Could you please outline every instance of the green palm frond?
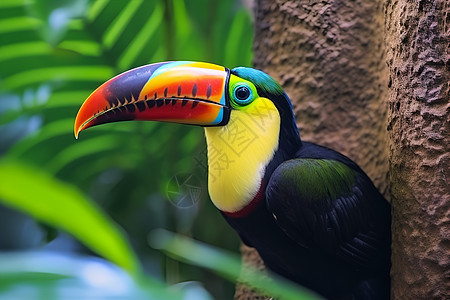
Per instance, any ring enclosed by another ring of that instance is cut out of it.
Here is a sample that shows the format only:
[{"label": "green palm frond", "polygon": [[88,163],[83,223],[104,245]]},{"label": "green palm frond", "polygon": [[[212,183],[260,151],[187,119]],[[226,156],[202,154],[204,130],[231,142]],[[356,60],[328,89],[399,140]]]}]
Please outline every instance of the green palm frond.
[{"label": "green palm frond", "polygon": [[[158,227],[185,232],[223,247],[237,247],[237,239],[207,201],[201,201],[197,208],[181,213],[166,200],[169,180],[179,173],[194,173],[206,183],[204,151],[205,147],[202,129],[175,125],[146,122],[111,124],[90,129],[75,140],[73,133],[73,123],[78,109],[90,93],[106,80],[130,68],[160,61],[175,60],[195,60],[212,62],[230,67],[251,65],[251,48],[253,32],[250,15],[238,0],[130,0],[1,0],[0,5],[0,155],[44,171],[63,181],[73,184],[97,201],[129,233],[131,241],[137,241],[134,246],[139,256],[154,261],[155,252],[149,254],[146,236],[149,230]],[[204,223],[215,223],[215,231],[204,230]],[[203,198],[207,197],[206,188],[202,186]],[[211,280],[211,276],[203,273],[202,277]],[[161,255],[157,259],[164,260]]]},{"label": "green palm frond", "polygon": [[[107,0],[91,1],[27,1],[5,0],[0,3],[0,91],[4,92],[1,99],[0,124],[7,124],[20,117],[38,115],[42,122],[37,133],[9,149],[8,154],[42,166],[48,166],[50,171],[62,174],[65,167],[84,157],[81,153],[88,155],[101,152],[105,155],[114,155],[114,151],[130,153],[135,138],[122,132],[137,132],[145,143],[148,134],[156,127],[161,128],[157,135],[162,136],[168,134],[167,125],[140,124],[112,125],[103,130],[111,131],[111,140],[96,148],[91,146],[92,153],[86,148],[81,152],[77,151],[85,145],[95,145],[90,139],[96,136],[95,132],[82,136],[83,143],[72,140],[72,121],[83,100],[100,84],[115,75],[133,67],[163,60],[185,59],[190,60],[206,60],[221,64],[225,63],[231,67],[251,64],[251,27],[249,15],[241,10],[233,8],[232,1],[219,1],[205,4],[201,10],[191,2],[180,0],[148,1],[139,0],[127,1]],[[137,150],[143,160],[151,156],[156,163],[160,157],[160,149]],[[183,137],[190,129],[176,128],[174,139]],[[193,135],[193,144],[201,143],[201,134]],[[70,181],[77,178],[63,178]]]}]

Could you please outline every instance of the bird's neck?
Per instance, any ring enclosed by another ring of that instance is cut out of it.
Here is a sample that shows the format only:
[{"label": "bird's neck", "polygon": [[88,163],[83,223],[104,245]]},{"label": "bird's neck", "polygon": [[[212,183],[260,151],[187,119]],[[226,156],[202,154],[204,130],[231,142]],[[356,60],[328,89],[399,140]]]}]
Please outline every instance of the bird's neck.
[{"label": "bird's neck", "polygon": [[258,101],[259,105],[251,106],[244,111],[232,110],[228,125],[221,127],[209,127],[205,128],[208,151],[208,189],[212,201],[218,209],[226,213],[236,213],[246,208],[257,195],[260,190],[266,169],[278,148],[280,127],[280,116],[277,109],[269,99]]}]

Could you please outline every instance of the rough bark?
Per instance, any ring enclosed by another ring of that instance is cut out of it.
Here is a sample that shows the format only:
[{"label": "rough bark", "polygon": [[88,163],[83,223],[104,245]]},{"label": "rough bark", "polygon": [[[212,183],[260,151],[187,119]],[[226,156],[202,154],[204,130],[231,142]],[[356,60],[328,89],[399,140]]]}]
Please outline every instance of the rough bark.
[{"label": "rough bark", "polygon": [[[364,0],[349,1],[345,0],[310,1],[260,0],[256,2],[255,13],[254,66],[270,74],[281,83],[293,103],[302,139],[330,147],[343,153],[353,159],[363,168],[383,193],[387,195],[388,169],[386,129],[387,68],[385,64],[383,34],[383,2],[379,0],[368,1]],[[244,247],[243,260],[247,262],[260,263],[254,250]],[[252,295],[238,286],[235,299],[254,299]]]},{"label": "rough bark", "polygon": [[450,234],[449,230],[450,194],[448,179],[450,177],[449,154],[450,135],[449,130],[449,2],[445,0],[413,1],[398,0],[390,0],[386,7],[386,35],[387,61],[389,68],[389,107],[388,124],[390,156],[390,175],[393,215],[392,296],[396,299],[450,299]]},{"label": "rough bark", "polygon": [[302,139],[329,146],[345,154],[357,162],[374,181],[384,194],[387,190],[387,143],[385,135],[386,121],[387,70],[384,55],[383,28],[384,21],[382,1],[367,1],[363,0],[349,1],[344,0],[312,1],[277,1],[263,0],[258,2],[255,18],[256,27],[254,47],[255,51],[254,65],[274,76],[282,85],[290,97],[293,103]]}]

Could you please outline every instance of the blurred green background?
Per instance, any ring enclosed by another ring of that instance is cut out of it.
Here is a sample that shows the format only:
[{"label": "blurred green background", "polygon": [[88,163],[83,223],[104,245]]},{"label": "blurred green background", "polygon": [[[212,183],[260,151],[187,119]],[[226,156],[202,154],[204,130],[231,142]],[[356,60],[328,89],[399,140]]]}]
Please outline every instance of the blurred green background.
[{"label": "blurred green background", "polygon": [[[238,237],[227,225],[208,199],[206,183],[206,148],[202,128],[147,122],[134,122],[104,125],[81,133],[79,141],[74,139],[73,130],[74,119],[81,104],[94,89],[113,76],[131,68],[159,61],[180,60],[206,61],[230,67],[251,65],[253,29],[251,14],[243,0],[157,0],[151,1],[89,0],[0,0],[0,161],[8,162],[0,170],[0,198],[5,204],[0,204],[0,250],[2,254],[0,262],[8,261],[17,268],[25,258],[13,254],[25,250],[38,250],[46,253],[78,253],[92,255],[92,251],[54,226],[69,220],[63,213],[70,213],[62,188],[60,194],[55,192],[54,202],[48,202],[46,196],[60,184],[81,190],[82,196],[92,200],[124,230],[146,273],[169,284],[187,281],[201,281],[214,299],[232,299],[235,285],[206,270],[173,260],[149,246],[149,233],[158,228],[164,228],[237,253],[239,245]],[[60,220],[52,223],[45,207],[40,222],[14,208],[18,199],[28,198],[31,202],[23,202],[21,210],[34,212],[46,205],[52,205],[54,213],[61,213]],[[0,271],[0,293],[8,287],[12,271],[6,268]],[[61,263],[55,255],[37,259],[44,262],[81,268],[82,263]],[[80,216],[76,216],[75,225],[66,225],[76,230],[90,225]],[[22,189],[28,193],[17,196],[15,192]],[[54,180],[56,185],[46,184]]]}]

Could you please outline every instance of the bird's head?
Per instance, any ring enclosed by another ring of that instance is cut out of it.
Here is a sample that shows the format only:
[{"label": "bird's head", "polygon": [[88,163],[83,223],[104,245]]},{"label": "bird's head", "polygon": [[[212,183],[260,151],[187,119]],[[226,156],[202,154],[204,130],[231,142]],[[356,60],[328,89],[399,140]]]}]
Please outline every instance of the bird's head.
[{"label": "bird's head", "polygon": [[274,170],[270,163],[287,158],[296,151],[301,143],[289,99],[281,87],[273,78],[261,71],[250,68],[239,67],[231,70],[214,64],[196,62],[176,61],[152,64],[134,69],[121,74],[104,83],[91,94],[81,107],[76,118],[74,131],[77,138],[81,131],[93,126],[113,122],[130,120],[160,121],[203,126],[205,130],[208,145],[209,189],[211,199],[220,210],[230,214],[246,211],[258,193],[264,186],[264,178]]}]

